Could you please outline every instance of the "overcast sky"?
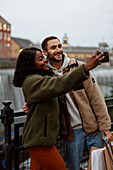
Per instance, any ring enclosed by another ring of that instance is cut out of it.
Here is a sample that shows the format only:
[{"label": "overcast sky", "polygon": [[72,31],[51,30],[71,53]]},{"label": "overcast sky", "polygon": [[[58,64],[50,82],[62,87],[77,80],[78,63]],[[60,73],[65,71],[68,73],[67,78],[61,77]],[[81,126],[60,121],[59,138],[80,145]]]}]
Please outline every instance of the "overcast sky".
[{"label": "overcast sky", "polygon": [[99,42],[107,42],[109,46],[113,46],[113,0],[10,0],[12,1],[6,0],[1,0],[0,5],[0,15],[10,23],[12,29],[11,36],[29,39],[34,43],[39,42],[41,43],[43,39],[47,36],[53,35],[57,36],[62,41],[64,35],[66,32],[69,39],[69,44],[75,46],[79,45],[84,46],[98,46]]}]

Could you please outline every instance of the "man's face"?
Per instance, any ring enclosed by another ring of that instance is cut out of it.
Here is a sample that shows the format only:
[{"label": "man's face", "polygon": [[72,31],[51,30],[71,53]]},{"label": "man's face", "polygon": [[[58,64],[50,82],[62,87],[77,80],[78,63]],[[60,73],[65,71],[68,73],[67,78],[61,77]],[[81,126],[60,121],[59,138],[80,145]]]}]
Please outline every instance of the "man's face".
[{"label": "man's face", "polygon": [[47,56],[48,60],[52,60],[58,62],[60,62],[62,60],[62,56],[63,52],[62,45],[58,39],[52,39],[54,40],[49,40],[47,44],[47,51],[44,51],[44,54]]}]

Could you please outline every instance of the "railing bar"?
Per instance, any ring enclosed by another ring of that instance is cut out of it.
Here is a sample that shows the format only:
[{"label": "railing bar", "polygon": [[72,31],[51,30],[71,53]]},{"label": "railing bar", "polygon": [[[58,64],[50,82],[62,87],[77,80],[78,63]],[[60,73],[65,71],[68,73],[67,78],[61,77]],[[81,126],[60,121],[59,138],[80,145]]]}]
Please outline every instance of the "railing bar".
[{"label": "railing bar", "polygon": [[23,127],[24,123],[17,123],[19,124],[15,124],[15,126],[16,128],[21,127]]},{"label": "railing bar", "polygon": [[19,147],[15,147],[14,150],[19,151],[25,150],[27,149],[22,146],[17,146]]},{"label": "railing bar", "polygon": [[109,105],[109,106],[106,107],[108,108],[113,108],[113,105]]},{"label": "railing bar", "polygon": [[113,98],[107,98],[106,97],[105,102],[108,102],[113,101]]},{"label": "railing bar", "polygon": [[5,116],[4,115],[0,115],[0,119],[4,118]]},{"label": "railing bar", "polygon": [[0,151],[0,155],[4,155],[6,153],[4,151]]},{"label": "railing bar", "polygon": [[26,113],[24,112],[14,112],[14,117],[25,116],[26,116]]},{"label": "railing bar", "polygon": [[17,113],[23,113],[27,114],[22,110],[18,110],[20,111],[14,111],[15,115]]},{"label": "railing bar", "polygon": [[14,118],[17,117],[21,117],[26,115],[22,115],[18,114],[16,115],[15,113]]}]

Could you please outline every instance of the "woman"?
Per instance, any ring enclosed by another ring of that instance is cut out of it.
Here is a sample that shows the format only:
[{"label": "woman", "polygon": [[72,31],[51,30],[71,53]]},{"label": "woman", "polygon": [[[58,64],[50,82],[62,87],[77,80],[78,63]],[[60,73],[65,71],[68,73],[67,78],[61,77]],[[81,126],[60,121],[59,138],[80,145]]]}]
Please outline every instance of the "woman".
[{"label": "woman", "polygon": [[66,74],[62,76],[58,76],[56,77],[52,76],[48,66],[47,61],[42,54],[41,50],[36,48],[25,48],[20,54],[17,61],[16,69],[14,75],[13,82],[14,86],[18,87],[22,87],[23,92],[27,105],[29,108],[23,130],[23,144],[26,149],[27,147],[31,157],[31,165],[30,169],[33,170],[45,169],[46,170],[65,170],[66,168],[65,164],[61,156],[55,146],[57,141],[57,137],[59,132],[59,106],[57,97],[66,93],[70,90],[77,87],[79,85],[89,76],[85,73],[84,64],[78,67],[70,73]]}]

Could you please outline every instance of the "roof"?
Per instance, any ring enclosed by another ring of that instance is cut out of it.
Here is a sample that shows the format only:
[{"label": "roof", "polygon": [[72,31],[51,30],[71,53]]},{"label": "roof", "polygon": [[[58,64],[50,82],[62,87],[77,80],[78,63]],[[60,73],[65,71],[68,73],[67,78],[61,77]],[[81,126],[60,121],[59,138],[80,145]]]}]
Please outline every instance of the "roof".
[{"label": "roof", "polygon": [[11,25],[9,22],[7,22],[0,14],[0,21],[1,23]]},{"label": "roof", "polygon": [[15,41],[20,47],[20,48],[24,49],[22,48],[27,48],[33,46],[34,44],[34,43],[27,39],[20,38],[12,37],[10,38]]},{"label": "roof", "polygon": [[73,47],[74,46],[70,46],[68,47],[63,47],[63,51],[69,53],[93,53],[99,48],[97,47],[83,47],[79,46]]}]

